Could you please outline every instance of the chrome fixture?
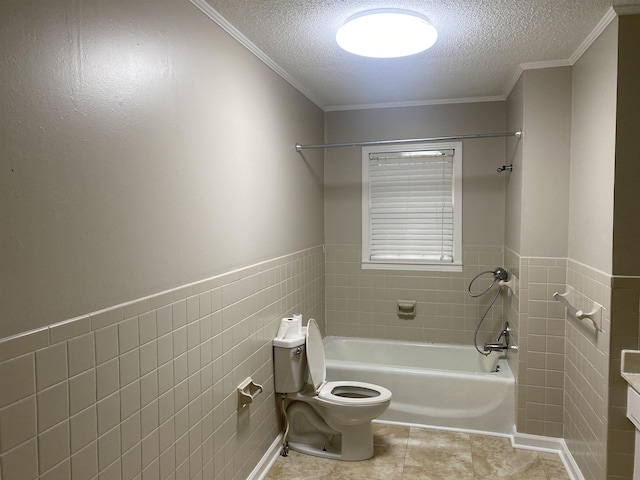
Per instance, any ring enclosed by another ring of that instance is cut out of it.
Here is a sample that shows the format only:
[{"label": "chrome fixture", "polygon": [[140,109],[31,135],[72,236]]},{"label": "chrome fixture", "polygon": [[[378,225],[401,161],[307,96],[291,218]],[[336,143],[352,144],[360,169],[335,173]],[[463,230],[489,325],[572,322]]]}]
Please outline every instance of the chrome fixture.
[{"label": "chrome fixture", "polygon": [[390,145],[413,143],[419,143],[441,141],[451,141],[477,139],[505,137],[515,137],[520,140],[523,134],[521,130],[514,132],[490,133],[479,134],[457,135],[406,139],[363,141],[358,141],[346,143],[320,144],[313,144],[303,145],[296,143],[295,147],[297,152],[306,149],[315,149],[338,148],[348,147]]},{"label": "chrome fixture", "polygon": [[509,273],[505,269],[501,267],[497,267],[493,272],[494,278],[499,281],[507,281],[509,277]]},{"label": "chrome fixture", "polygon": [[[508,280],[510,276],[508,271],[501,267],[496,267],[495,269],[481,272],[474,277],[470,282],[468,286],[468,294],[473,298],[477,298],[486,294],[498,283],[498,287],[495,294],[481,318],[476,328],[474,335],[474,345],[478,353],[487,356],[493,351],[501,351],[509,348],[509,336],[508,324],[502,332],[495,344],[486,344],[484,350],[480,349],[477,339],[480,327],[493,305],[497,300],[501,292],[502,284]],[[487,288],[481,292],[477,294],[472,293],[471,288],[475,281],[484,274],[489,274],[493,275],[493,280]],[[501,344],[497,344],[503,336],[506,336],[507,347],[503,349]],[[491,347],[494,349],[487,349]]]},{"label": "chrome fixture", "polygon": [[[510,347],[510,332],[511,330],[508,322],[505,322],[505,327],[500,334],[494,343],[486,343],[484,346],[484,352],[487,354],[496,351],[507,351]],[[504,339],[504,343],[500,343],[502,339]]]},{"label": "chrome fixture", "polygon": [[[468,293],[472,298],[476,298],[480,297],[484,295],[492,289],[495,284],[501,281],[507,281],[510,275],[508,271],[502,267],[497,267],[493,270],[490,270],[481,272],[474,277],[470,282],[468,286]],[[476,280],[486,274],[492,274],[494,279],[491,283],[486,289],[481,292],[477,294],[472,293],[471,289]],[[499,294],[500,289],[498,289]]]},{"label": "chrome fixture", "polygon": [[501,173],[507,170],[511,172],[512,170],[513,172],[513,164],[509,164],[511,165],[504,165],[498,168],[496,172]]}]

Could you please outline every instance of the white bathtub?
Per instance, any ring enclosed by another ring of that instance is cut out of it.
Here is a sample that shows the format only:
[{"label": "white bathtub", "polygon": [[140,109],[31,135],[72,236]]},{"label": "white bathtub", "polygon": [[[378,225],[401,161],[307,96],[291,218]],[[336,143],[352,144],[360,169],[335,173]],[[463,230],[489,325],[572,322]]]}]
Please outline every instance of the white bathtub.
[{"label": "white bathtub", "polygon": [[342,337],[325,337],[324,342],[328,381],[351,380],[368,382],[383,386],[392,391],[393,397],[390,407],[379,420],[504,434],[512,434],[515,417],[515,382],[506,360],[499,354],[493,353],[487,357],[479,354],[473,346],[422,343]]}]

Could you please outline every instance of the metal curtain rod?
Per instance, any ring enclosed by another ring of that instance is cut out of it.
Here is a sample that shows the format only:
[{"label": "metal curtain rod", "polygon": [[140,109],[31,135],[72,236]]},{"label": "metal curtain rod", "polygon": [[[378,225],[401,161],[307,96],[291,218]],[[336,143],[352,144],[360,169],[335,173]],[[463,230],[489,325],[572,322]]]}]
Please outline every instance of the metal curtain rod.
[{"label": "metal curtain rod", "polygon": [[296,151],[300,152],[301,150],[306,149],[336,148],[358,146],[367,146],[388,145],[412,143],[430,142],[435,141],[448,141],[485,138],[507,137],[514,136],[521,139],[522,131],[515,132],[490,133],[482,134],[477,134],[450,136],[431,137],[414,139],[392,140],[370,141],[346,143],[322,144],[316,144],[306,145],[296,144]]}]

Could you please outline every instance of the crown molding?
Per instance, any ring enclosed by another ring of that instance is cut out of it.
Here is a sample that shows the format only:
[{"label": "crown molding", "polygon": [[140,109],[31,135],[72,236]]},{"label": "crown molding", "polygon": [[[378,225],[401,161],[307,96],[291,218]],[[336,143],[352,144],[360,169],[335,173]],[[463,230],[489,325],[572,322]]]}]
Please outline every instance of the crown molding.
[{"label": "crown molding", "polygon": [[519,64],[505,86],[502,95],[492,96],[459,98],[419,101],[388,103],[326,106],[298,82],[230,23],[204,0],[190,0],[191,3],[253,54],[266,65],[301,93],[322,110],[326,112],[335,111],[375,109],[450,104],[504,101],[508,98],[524,70],[573,66],[615,18],[621,15],[640,14],[640,5],[631,5],[610,7],[602,18],[591,32],[568,59],[525,63]]},{"label": "crown molding", "polygon": [[615,11],[618,16],[625,15],[631,15],[640,14],[640,5],[622,5],[620,6],[614,6],[612,7]]},{"label": "crown molding", "polygon": [[568,58],[571,65],[574,65],[607,27],[617,16],[616,10],[614,7],[610,7],[602,18],[591,32],[579,46],[575,52]]},{"label": "crown molding", "polygon": [[524,63],[519,65],[505,87],[504,93],[504,97],[508,98],[520,77],[525,70],[533,69],[559,67],[566,66],[573,66],[596,40],[615,18],[622,15],[640,14],[640,5],[629,5],[627,6],[620,6],[610,7],[599,22],[568,59],[564,60]]},{"label": "crown molding", "polygon": [[520,64],[520,66],[523,71],[526,70],[552,68],[572,66],[569,60],[550,60],[552,61],[529,62]]},{"label": "crown molding", "polygon": [[423,101],[395,102],[390,103],[368,104],[344,105],[340,105],[328,106],[323,109],[327,112],[334,111],[359,110],[379,109],[388,108],[410,107],[419,106],[424,106],[450,104],[487,102],[502,101],[506,100],[506,97],[499,95],[497,96],[471,97],[459,98],[443,99]]},{"label": "crown molding", "polygon": [[505,85],[503,97],[508,98],[523,72],[527,70],[572,66],[569,60],[553,60],[549,61],[545,61],[522,63],[517,66],[513,74]]},{"label": "crown molding", "polygon": [[241,44],[266,65],[316,105],[320,108],[324,110],[322,103],[310,93],[265,53],[252,42],[204,0],[190,0],[191,3],[233,38]]},{"label": "crown molding", "polygon": [[445,104],[470,103],[500,101],[504,101],[507,97],[503,96],[472,97],[424,101],[370,104],[326,106],[316,98],[266,54],[237,29],[225,18],[204,0],[190,0],[190,2],[209,18],[276,73],[300,92],[322,110],[326,112],[330,111],[359,110],[385,108],[394,108],[412,106],[423,106]]}]

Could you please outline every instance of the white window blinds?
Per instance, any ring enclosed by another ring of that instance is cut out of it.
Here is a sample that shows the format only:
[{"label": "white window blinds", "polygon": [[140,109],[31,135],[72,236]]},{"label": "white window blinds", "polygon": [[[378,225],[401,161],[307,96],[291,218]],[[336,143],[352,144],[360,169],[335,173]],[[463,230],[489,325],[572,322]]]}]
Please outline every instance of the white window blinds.
[{"label": "white window blinds", "polygon": [[455,164],[455,149],[427,149],[408,151],[367,152],[366,167],[368,180],[367,191],[367,219],[363,218],[363,244],[366,236],[367,245],[363,245],[363,262],[411,265],[427,264],[434,265],[459,264],[459,240],[461,227],[459,207],[456,203],[456,189],[460,184],[456,178],[459,168]]}]

